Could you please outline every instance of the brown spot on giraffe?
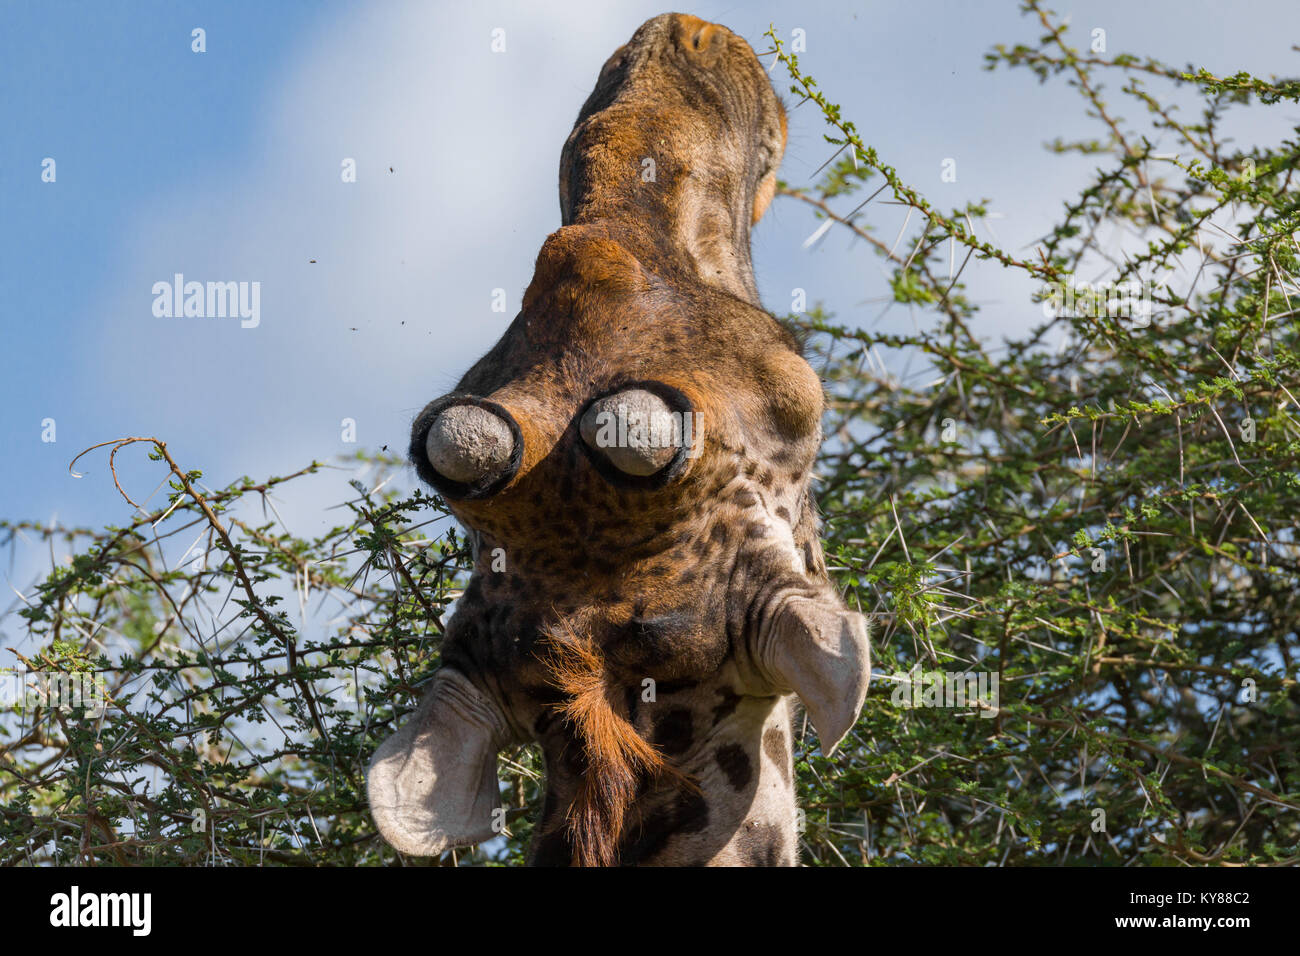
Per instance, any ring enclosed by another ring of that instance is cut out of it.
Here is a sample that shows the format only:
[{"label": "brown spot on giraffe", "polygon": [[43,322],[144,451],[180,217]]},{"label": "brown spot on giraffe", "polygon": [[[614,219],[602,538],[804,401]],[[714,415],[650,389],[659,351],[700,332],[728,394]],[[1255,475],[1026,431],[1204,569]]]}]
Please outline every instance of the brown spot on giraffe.
[{"label": "brown spot on giraffe", "polygon": [[724,27],[670,13],[648,21],[608,60],[563,149],[559,178],[563,226],[544,243],[520,313],[498,343],[462,378],[454,393],[430,403],[414,422],[410,457],[421,477],[441,492],[475,544],[474,573],[446,629],[441,666],[416,712],[375,754],[368,780],[371,809],[384,837],[402,853],[433,854],[493,837],[499,802],[495,755],[504,745],[537,740],[545,757],[547,796],[529,858],[535,864],[792,865],[797,855],[790,696],[798,693],[828,750],[851,728],[864,698],[870,671],[865,620],[847,609],[826,576],[809,484],[820,440],[822,386],[790,335],[759,305],[748,235],[770,201],[787,131],[784,111],[749,44]]}]

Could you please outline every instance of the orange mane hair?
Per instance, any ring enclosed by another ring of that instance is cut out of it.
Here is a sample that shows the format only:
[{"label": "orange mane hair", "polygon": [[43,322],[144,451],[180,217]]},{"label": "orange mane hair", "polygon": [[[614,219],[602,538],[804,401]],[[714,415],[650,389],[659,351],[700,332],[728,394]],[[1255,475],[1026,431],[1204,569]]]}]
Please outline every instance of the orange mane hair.
[{"label": "orange mane hair", "polygon": [[678,785],[695,790],[699,788],[641,736],[625,714],[619,687],[610,682],[603,656],[587,628],[566,623],[550,632],[549,651],[544,660],[554,685],[568,697],[556,710],[574,727],[588,762],[589,773],[584,774],[566,818],[573,845],[572,863],[576,866],[610,866],[618,864],[618,849],[629,806],[633,804],[639,783],[645,778],[667,776]]}]

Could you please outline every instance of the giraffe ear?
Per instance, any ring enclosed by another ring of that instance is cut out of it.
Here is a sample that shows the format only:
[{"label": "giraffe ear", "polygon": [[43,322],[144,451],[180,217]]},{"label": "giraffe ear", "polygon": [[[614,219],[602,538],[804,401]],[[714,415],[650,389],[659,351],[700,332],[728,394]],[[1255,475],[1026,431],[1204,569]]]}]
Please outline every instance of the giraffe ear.
[{"label": "giraffe ear", "polygon": [[504,736],[505,722],[498,707],[458,672],[445,667],[437,672],[424,698],[405,724],[378,747],[368,770],[367,791],[372,814],[384,839],[400,852],[418,856],[437,855],[450,848],[481,842],[498,834],[499,787],[496,771],[496,756]]},{"label": "giraffe ear", "polygon": [[866,619],[859,613],[849,610],[833,594],[814,598],[794,596],[783,602],[769,629],[760,651],[760,659],[770,680],[782,691],[796,693],[801,698],[818,733],[824,754],[830,755],[855,722],[865,699],[870,676],[869,640]]}]

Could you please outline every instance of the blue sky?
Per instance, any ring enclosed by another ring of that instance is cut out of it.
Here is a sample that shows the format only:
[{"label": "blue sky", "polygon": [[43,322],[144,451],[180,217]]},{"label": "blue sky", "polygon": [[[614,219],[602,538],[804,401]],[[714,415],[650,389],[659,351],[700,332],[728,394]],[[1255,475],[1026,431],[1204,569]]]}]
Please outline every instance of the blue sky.
[{"label": "blue sky", "polygon": [[[412,417],[497,339],[516,311],[538,247],[560,221],[555,186],[560,147],[605,58],[662,5],[579,3],[7,3],[0,7],[0,311],[6,360],[0,383],[0,516],[90,524],[124,521],[132,510],[115,493],[102,455],[83,460],[77,480],[66,465],[88,445],[129,434],[162,437],[184,467],[203,469],[208,486],[288,471],[364,447],[402,449]],[[1040,145],[1053,138],[1096,134],[1062,80],[1039,86],[1027,72],[983,72],[982,55],[995,43],[1033,42],[1042,30],[1012,3],[921,2],[697,4],[682,9],[729,26],[761,50],[768,23],[807,34],[801,64],[903,177],[945,208],[987,197],[998,214],[995,241],[1014,252],[1043,234],[1092,164],[1049,157]],[[1072,14],[1071,41],[1082,48],[1094,26],[1106,29],[1109,48],[1229,72],[1299,73],[1300,10],[1292,0],[1225,5],[1207,0],[1058,5]],[[803,207],[779,200],[754,235],[756,267],[765,304],[785,313],[795,286],[834,309],[842,322],[909,330],[912,317],[899,308],[882,314],[883,274],[873,254],[835,233],[809,251],[801,243],[818,225]],[[157,318],[152,285],[179,272],[191,280],[260,282],[261,322],[255,329],[230,319]],[[983,265],[965,273],[990,338],[1023,330],[1039,316],[1019,278]],[[800,185],[830,156],[817,113],[794,110],[783,178]],[[295,532],[326,523],[324,508],[346,496],[345,474],[331,472],[281,506]],[[123,484],[143,497],[163,476],[139,451],[123,460]],[[21,544],[6,576],[24,589],[48,554]],[[898,208],[877,205],[867,220],[888,242],[902,223]],[[1272,142],[1286,131],[1273,121],[1240,131]],[[940,163],[957,159],[957,183],[940,182]],[[490,51],[492,29],[505,29],[506,52]],[[206,53],[190,50],[195,27],[206,30]],[[341,182],[341,162],[356,161],[357,182]],[[356,421],[356,445],[341,440],[345,417]],[[45,157],[56,160],[56,182],[40,179]],[[56,442],[41,441],[44,419],[55,419]],[[497,288],[506,290],[507,312],[490,309]]]}]

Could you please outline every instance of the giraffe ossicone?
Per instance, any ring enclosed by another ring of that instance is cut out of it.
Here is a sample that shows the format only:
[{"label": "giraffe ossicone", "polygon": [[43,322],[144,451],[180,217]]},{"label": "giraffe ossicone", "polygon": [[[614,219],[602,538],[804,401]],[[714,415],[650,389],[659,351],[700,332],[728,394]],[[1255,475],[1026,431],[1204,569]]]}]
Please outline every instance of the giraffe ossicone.
[{"label": "giraffe ossicone", "polygon": [[464,483],[478,482],[495,474],[505,467],[510,458],[514,442],[509,426],[497,415],[477,405],[453,405],[444,410],[431,425],[426,438],[426,454],[432,467],[449,479]]},{"label": "giraffe ossicone", "polygon": [[652,475],[668,465],[688,440],[691,411],[674,412],[663,398],[645,388],[625,389],[593,402],[579,420],[580,434],[589,447],[604,455],[616,467],[628,474],[643,476]]},{"label": "giraffe ossicone", "polygon": [[419,706],[377,750],[368,774],[369,799],[380,833],[400,852],[425,855],[489,839],[501,830],[496,758],[501,748],[535,741],[546,762],[545,798],[528,857],[536,865],[789,865],[797,862],[799,832],[793,775],[792,694],[800,697],[827,753],[850,731],[864,701],[870,673],[867,621],[846,606],[827,576],[810,485],[824,403],[821,384],[789,332],[760,306],[750,255],[750,231],[772,198],[786,135],[785,112],[749,44],[723,26],[669,13],[648,21],[607,61],[562,150],[559,186],[562,226],[544,242],[519,315],[495,346],[468,371],[452,394],[430,403],[413,424],[410,457],[421,478],[440,491],[474,543],[474,570],[445,631],[441,663]]}]

